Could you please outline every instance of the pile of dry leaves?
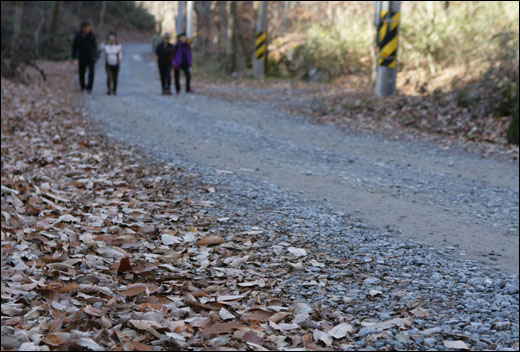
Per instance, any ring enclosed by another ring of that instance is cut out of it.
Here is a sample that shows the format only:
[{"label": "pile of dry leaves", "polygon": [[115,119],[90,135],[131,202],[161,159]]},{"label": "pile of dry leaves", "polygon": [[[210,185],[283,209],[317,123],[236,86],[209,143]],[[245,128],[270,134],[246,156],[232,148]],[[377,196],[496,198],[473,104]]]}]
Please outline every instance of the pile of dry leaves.
[{"label": "pile of dry leaves", "polygon": [[[2,80],[1,164],[2,316],[2,350],[125,350],[204,349],[243,350],[348,348],[353,340],[352,335],[364,327],[375,327],[381,330],[412,325],[413,313],[403,312],[403,316],[379,323],[356,320],[322,306],[312,307],[303,302],[292,302],[284,295],[280,282],[291,275],[291,271],[311,266],[318,267],[341,265],[341,261],[288,243],[273,247],[269,235],[259,228],[237,230],[236,225],[224,234],[211,229],[217,225],[228,222],[228,218],[210,218],[205,210],[211,202],[183,197],[183,189],[195,185],[188,176],[174,177],[184,172],[175,166],[149,163],[134,149],[119,147],[95,133],[86,121],[71,88],[61,76],[50,72],[50,82],[25,86]],[[208,195],[219,191],[208,185],[201,191]]]}]

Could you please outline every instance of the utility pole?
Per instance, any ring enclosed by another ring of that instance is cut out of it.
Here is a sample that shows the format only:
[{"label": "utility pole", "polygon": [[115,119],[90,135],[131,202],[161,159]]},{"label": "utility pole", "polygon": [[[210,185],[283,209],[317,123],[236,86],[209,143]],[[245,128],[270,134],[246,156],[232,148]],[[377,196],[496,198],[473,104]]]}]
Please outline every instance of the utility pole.
[{"label": "utility pole", "polygon": [[375,5],[376,12],[374,21],[377,28],[376,41],[379,51],[377,62],[377,69],[376,92],[377,96],[388,96],[394,94],[396,89],[397,56],[398,42],[398,33],[400,10],[400,1],[377,1]]},{"label": "utility pole", "polygon": [[254,54],[253,71],[253,77],[258,78],[263,77],[265,68],[265,64],[267,53],[267,7],[268,1],[260,1],[259,8],[256,30],[256,37]]},{"label": "utility pole", "polygon": [[178,12],[176,24],[176,34],[178,35],[184,32],[184,13],[183,9],[184,5],[184,1],[178,1]]},{"label": "utility pole", "polygon": [[187,1],[187,6],[186,10],[187,12],[186,16],[187,20],[186,25],[186,34],[189,42],[191,43],[193,34],[193,13],[194,1]]}]

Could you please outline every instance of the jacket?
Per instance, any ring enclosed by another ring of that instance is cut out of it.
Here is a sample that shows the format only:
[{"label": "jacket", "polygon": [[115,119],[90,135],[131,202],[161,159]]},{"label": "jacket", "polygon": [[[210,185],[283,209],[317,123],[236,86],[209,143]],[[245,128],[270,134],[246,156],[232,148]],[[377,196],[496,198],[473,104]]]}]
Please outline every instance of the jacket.
[{"label": "jacket", "polygon": [[105,61],[107,65],[115,66],[120,64],[122,57],[122,48],[121,44],[113,44],[105,43],[101,45],[101,51],[105,53]]},{"label": "jacket", "polygon": [[72,58],[76,58],[81,61],[94,61],[98,59],[98,52],[96,39],[94,33],[90,32],[84,37],[81,31],[76,34],[76,35],[73,41],[72,50]]},{"label": "jacket", "polygon": [[163,65],[171,65],[172,63],[172,59],[174,52],[174,47],[173,45],[169,43],[165,46],[163,42],[157,45],[156,52],[158,63],[158,64]]},{"label": "jacket", "polygon": [[183,44],[184,43],[177,42],[175,46],[175,51],[174,53],[172,62],[173,66],[179,67],[183,64],[187,64],[189,68],[192,64],[192,59],[191,48],[188,42]]}]

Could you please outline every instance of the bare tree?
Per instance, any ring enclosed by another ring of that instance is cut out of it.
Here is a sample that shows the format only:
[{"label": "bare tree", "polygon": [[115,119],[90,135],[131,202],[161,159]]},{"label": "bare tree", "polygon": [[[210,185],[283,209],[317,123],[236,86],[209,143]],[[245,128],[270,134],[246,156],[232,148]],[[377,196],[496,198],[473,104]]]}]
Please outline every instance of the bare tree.
[{"label": "bare tree", "polygon": [[211,8],[212,2],[208,1],[196,1],[194,6],[197,17],[197,41],[199,42],[201,50],[201,57],[203,61],[207,55],[207,49],[209,41],[210,34],[211,16]]},{"label": "bare tree", "polygon": [[106,7],[107,1],[101,1],[101,5],[100,14],[99,23],[98,27],[102,27],[104,23],[104,19],[106,10]]},{"label": "bare tree", "polygon": [[227,35],[226,58],[226,73],[230,74],[235,71],[236,65],[236,33],[235,29],[236,11],[236,1],[228,1],[226,5],[227,20]]}]

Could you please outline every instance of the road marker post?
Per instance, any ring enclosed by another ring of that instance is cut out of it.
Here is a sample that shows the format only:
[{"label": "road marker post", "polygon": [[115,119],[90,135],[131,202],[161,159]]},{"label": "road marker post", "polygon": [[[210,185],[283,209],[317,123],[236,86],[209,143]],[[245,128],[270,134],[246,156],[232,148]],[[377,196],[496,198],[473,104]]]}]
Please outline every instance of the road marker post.
[{"label": "road marker post", "polygon": [[376,18],[377,24],[376,41],[379,51],[377,61],[376,95],[384,97],[394,94],[396,89],[397,57],[399,20],[400,14],[400,1],[382,1],[376,4]]},{"label": "road marker post", "polygon": [[253,76],[256,78],[260,78],[264,75],[267,52],[267,1],[260,1],[256,31],[256,36],[254,53],[253,70]]}]

